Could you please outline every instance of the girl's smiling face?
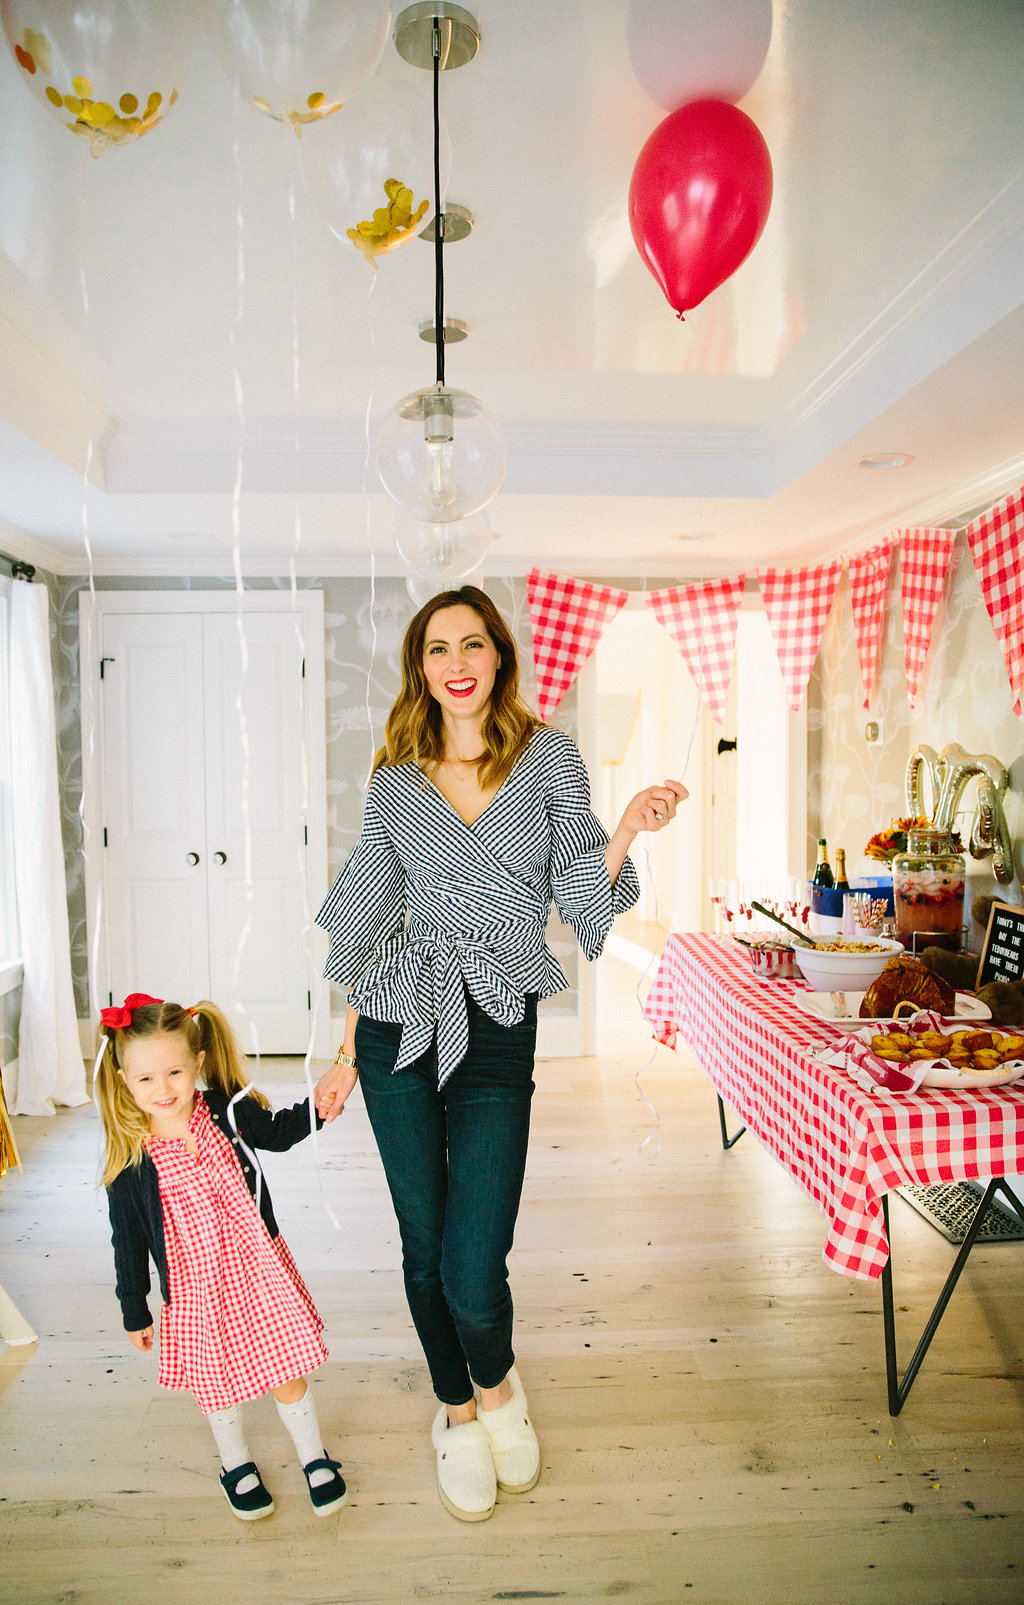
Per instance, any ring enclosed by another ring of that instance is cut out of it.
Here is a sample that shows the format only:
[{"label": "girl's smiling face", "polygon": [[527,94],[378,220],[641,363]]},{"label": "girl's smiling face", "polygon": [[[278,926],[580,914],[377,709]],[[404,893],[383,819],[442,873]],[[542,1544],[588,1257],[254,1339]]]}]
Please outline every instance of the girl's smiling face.
[{"label": "girl's smiling face", "polygon": [[460,604],[437,610],[427,625],[423,653],[423,670],[430,692],[445,712],[456,717],[474,716],[485,711],[490,699],[500,661],[500,655],[480,616],[469,605]]},{"label": "girl's smiling face", "polygon": [[165,1125],[186,1123],[193,1110],[196,1082],[204,1057],[203,1053],[193,1057],[184,1034],[176,1032],[160,1032],[150,1036],[131,1039],[124,1049],[123,1078],[134,1101],[149,1118],[155,1131]]}]

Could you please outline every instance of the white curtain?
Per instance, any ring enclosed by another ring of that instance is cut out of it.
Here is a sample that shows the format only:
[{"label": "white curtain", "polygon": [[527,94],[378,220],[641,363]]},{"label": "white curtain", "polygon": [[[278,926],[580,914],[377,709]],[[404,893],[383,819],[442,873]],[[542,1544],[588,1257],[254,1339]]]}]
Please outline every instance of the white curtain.
[{"label": "white curtain", "polygon": [[24,975],[19,1033],[18,1078],[13,1113],[29,1115],[53,1115],[55,1104],[78,1105],[88,1100],[73,992],[57,769],[55,717],[50,655],[47,590],[44,586],[16,580],[11,590],[10,668],[12,786],[12,820],[21,953]]}]

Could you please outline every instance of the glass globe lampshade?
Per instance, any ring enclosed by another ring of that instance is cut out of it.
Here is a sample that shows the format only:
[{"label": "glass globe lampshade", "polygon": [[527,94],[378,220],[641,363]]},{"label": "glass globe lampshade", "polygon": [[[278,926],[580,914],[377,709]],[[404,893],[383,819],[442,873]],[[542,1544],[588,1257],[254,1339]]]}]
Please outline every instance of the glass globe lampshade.
[{"label": "glass globe lampshade", "polygon": [[387,414],[378,437],[377,462],[380,479],[387,494],[414,519],[451,525],[481,510],[496,495],[504,476],[504,443],[500,432],[477,399],[463,391],[439,383],[406,396]]},{"label": "glass globe lampshade", "polygon": [[395,544],[399,555],[413,572],[431,576],[436,580],[436,590],[455,587],[483,562],[490,545],[490,525],[486,513],[480,512],[456,522],[432,523],[400,515],[395,529]]}]

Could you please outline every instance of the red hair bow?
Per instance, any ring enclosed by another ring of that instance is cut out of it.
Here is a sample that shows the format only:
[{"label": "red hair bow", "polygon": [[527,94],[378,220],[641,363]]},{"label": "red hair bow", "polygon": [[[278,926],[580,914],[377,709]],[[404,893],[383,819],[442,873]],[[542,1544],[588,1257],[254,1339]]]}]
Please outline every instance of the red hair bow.
[{"label": "red hair bow", "polygon": [[111,1030],[124,1029],[131,1027],[133,1010],[143,1006],[162,1003],[164,1001],[144,994],[129,994],[122,1005],[102,1009],[100,1013],[101,1024]]}]

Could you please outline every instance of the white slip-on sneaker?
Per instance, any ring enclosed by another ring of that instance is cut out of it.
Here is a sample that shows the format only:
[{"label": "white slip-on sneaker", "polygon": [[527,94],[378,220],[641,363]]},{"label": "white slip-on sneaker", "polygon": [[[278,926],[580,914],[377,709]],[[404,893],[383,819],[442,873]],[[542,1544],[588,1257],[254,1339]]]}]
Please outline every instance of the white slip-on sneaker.
[{"label": "white slip-on sneaker", "polygon": [[514,1394],[509,1402],[495,1410],[485,1410],[478,1404],[478,1418],[485,1428],[489,1441],[495,1470],[497,1486],[501,1491],[514,1494],[527,1492],[537,1484],[541,1471],[539,1445],[529,1418],[526,1397],[518,1374],[514,1367],[507,1374]]},{"label": "white slip-on sneaker", "polygon": [[442,1404],[433,1423],[432,1439],[437,1455],[437,1472],[439,1496],[444,1507],[457,1519],[468,1522],[485,1520],[493,1514],[496,1497],[496,1477],[489,1436],[478,1420],[447,1426],[447,1406]]}]

